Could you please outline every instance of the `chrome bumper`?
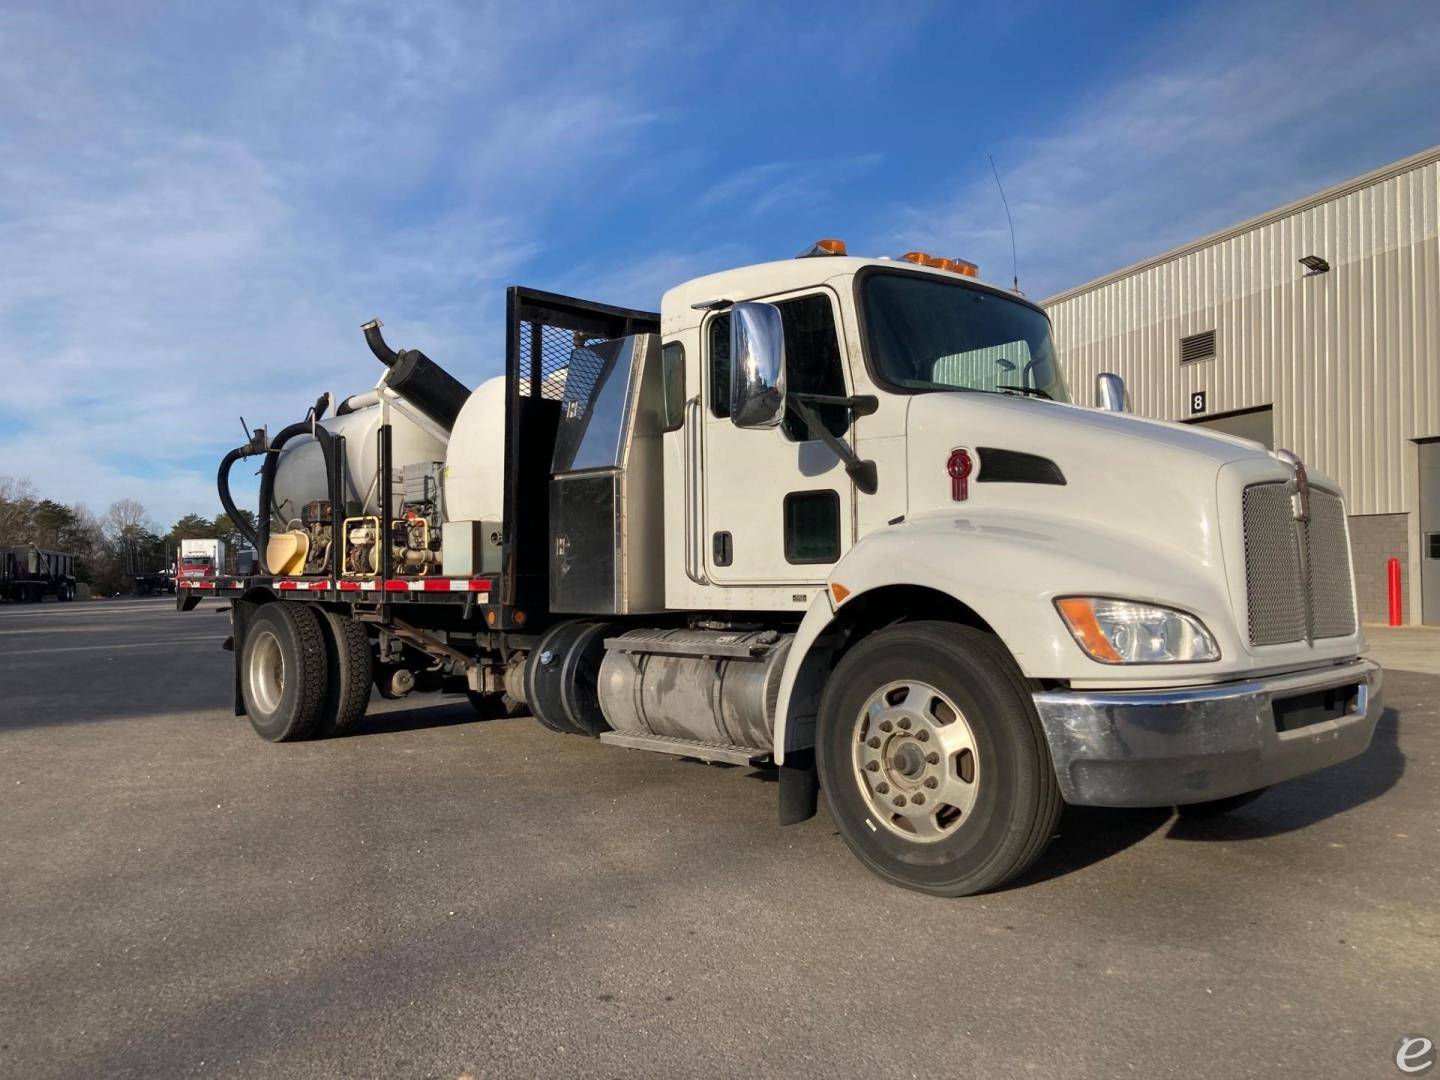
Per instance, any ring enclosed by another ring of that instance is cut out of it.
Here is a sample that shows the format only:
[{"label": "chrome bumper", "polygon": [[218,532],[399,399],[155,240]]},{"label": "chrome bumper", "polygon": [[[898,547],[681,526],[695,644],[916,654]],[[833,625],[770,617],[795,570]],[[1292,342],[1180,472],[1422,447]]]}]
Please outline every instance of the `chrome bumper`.
[{"label": "chrome bumper", "polygon": [[[1040,692],[1034,695],[1064,799],[1069,803],[1111,806],[1160,806],[1202,802],[1250,791],[1323,768],[1362,753],[1368,747],[1382,709],[1382,670],[1372,661],[1360,660],[1340,666],[1230,684],[1163,691]],[[1346,714],[1289,730],[1280,730],[1273,704],[1313,692],[1354,685],[1354,703]]]}]

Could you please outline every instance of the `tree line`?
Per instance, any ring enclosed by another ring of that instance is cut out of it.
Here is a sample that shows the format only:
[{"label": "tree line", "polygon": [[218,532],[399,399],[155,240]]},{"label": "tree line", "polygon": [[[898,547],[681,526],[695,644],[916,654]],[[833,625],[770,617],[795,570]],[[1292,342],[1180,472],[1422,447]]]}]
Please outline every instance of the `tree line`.
[{"label": "tree line", "polygon": [[[164,533],[140,501],[128,498],[117,499],[99,516],[82,504],[67,505],[39,496],[29,479],[0,475],[0,547],[26,544],[76,555],[76,579],[88,583],[97,594],[106,595],[130,591],[136,576],[171,568],[181,540],[215,538],[222,539],[231,557],[241,541],[241,533],[229,515],[223,512],[211,518],[195,513],[184,515]],[[255,524],[253,512],[240,510],[249,525]]]}]

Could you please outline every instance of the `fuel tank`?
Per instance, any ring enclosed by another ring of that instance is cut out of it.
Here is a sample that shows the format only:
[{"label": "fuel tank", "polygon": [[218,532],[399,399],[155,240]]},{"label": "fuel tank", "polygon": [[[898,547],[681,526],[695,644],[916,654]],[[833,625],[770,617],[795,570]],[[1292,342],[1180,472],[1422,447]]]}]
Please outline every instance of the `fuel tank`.
[{"label": "fuel tank", "polygon": [[632,630],[606,650],[598,678],[598,700],[606,720],[615,731],[636,734],[652,734],[701,742],[761,749],[771,748],[780,680],[793,636],[769,631],[716,631],[696,629]]}]

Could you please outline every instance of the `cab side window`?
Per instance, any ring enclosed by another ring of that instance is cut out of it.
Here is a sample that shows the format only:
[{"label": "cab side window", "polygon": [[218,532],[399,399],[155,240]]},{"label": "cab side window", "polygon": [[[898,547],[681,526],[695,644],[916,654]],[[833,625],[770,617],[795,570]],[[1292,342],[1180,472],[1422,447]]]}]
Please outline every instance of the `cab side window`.
[{"label": "cab side window", "polygon": [[[828,294],[820,293],[784,301],[779,304],[785,336],[787,389],[794,392],[843,397],[846,393],[837,332],[831,300]],[[848,425],[848,415],[845,407],[832,405],[811,406],[828,432],[838,437],[844,435]],[[806,441],[813,438],[801,417],[792,409],[788,411],[782,427],[786,435],[794,441]]]},{"label": "cab side window", "polygon": [[710,323],[709,338],[710,372],[710,406],[712,415],[718,418],[730,417],[730,373],[731,369],[730,344],[731,317],[727,312],[714,316]]},{"label": "cab side window", "polygon": [[[832,304],[828,294],[820,293],[779,302],[786,347],[788,390],[839,397],[846,394],[839,342]],[[710,320],[708,339],[710,362],[710,406],[713,417],[722,418],[730,416],[730,315],[721,313]],[[825,427],[837,437],[844,434],[848,426],[848,413],[842,406],[821,405],[812,407]],[[809,441],[812,437],[803,420],[791,409],[782,424],[783,431],[792,441]]]}]

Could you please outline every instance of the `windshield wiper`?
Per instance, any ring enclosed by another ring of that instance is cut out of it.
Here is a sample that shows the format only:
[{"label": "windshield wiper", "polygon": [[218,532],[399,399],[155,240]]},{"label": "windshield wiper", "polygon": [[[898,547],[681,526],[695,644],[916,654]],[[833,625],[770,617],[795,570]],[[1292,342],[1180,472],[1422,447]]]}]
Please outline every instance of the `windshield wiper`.
[{"label": "windshield wiper", "polygon": [[1047,400],[1054,400],[1052,396],[1046,391],[1040,388],[1005,384],[997,384],[997,389],[1003,391],[1010,391],[1025,395],[1035,396]]}]

